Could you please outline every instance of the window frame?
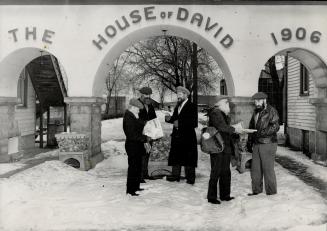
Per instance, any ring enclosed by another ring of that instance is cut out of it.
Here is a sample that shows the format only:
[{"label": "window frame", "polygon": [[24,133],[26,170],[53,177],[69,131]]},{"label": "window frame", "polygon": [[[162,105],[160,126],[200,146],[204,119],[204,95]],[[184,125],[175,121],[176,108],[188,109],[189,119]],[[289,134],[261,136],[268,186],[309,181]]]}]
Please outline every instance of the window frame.
[{"label": "window frame", "polygon": [[309,96],[310,93],[309,88],[310,88],[309,83],[309,72],[307,68],[301,63],[300,64],[300,96]]},{"label": "window frame", "polygon": [[220,95],[228,95],[227,88],[226,80],[224,79],[223,78],[220,82]]},{"label": "window frame", "polygon": [[21,102],[18,102],[17,107],[18,108],[27,108],[27,104],[28,80],[28,73],[26,69],[27,68],[24,68],[21,73],[18,80],[17,89],[17,99],[21,99]]}]

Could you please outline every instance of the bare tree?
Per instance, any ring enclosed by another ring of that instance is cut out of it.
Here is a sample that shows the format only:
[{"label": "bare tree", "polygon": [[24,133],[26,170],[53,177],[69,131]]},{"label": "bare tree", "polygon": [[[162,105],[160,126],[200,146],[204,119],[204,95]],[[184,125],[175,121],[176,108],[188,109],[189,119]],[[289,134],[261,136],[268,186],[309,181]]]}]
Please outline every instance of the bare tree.
[{"label": "bare tree", "polygon": [[[127,51],[130,55],[129,65],[135,66],[137,70],[134,74],[133,81],[140,81],[140,79],[147,82],[155,82],[172,91],[175,91],[176,87],[181,85],[186,87],[191,90],[193,85],[192,58],[193,50],[192,42],[188,40],[171,36],[158,36],[138,43],[134,45]],[[219,67],[203,48],[197,48],[197,66],[198,74],[198,84],[200,92],[207,93],[216,90],[216,83],[219,82],[222,77],[222,73],[215,71]]]},{"label": "bare tree", "polygon": [[105,113],[107,114],[109,113],[109,109],[112,97],[114,94],[115,102],[115,107],[117,111],[117,97],[120,91],[125,87],[123,79],[127,78],[126,77],[126,72],[125,67],[129,58],[129,53],[124,52],[115,60],[114,64],[110,67],[106,80],[107,100]]}]

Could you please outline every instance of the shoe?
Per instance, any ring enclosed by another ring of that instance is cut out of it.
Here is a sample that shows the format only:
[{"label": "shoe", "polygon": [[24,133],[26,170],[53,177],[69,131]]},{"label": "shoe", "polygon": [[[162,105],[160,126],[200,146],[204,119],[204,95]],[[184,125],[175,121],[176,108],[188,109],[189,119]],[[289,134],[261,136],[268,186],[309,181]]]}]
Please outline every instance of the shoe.
[{"label": "shoe", "polygon": [[127,192],[127,194],[130,194],[132,196],[138,196],[140,195],[135,192]]},{"label": "shoe", "polygon": [[179,182],[180,180],[175,178],[167,177],[166,180],[172,182],[176,182],[174,181]]},{"label": "shoe", "polygon": [[143,191],[145,189],[141,188],[139,188],[135,191]]},{"label": "shoe", "polygon": [[208,202],[214,204],[220,204],[221,202],[219,200],[215,199],[208,199]]},{"label": "shoe", "polygon": [[139,183],[145,183],[147,182],[143,179],[139,181],[141,182]]},{"label": "shoe", "polygon": [[260,194],[258,193],[249,193],[246,195],[250,196],[254,196]]},{"label": "shoe", "polygon": [[278,194],[276,193],[266,193],[267,196],[274,195]]},{"label": "shoe", "polygon": [[192,185],[196,182],[192,181],[187,180],[186,183],[189,184],[190,184]]},{"label": "shoe", "polygon": [[153,180],[157,180],[152,176],[148,176],[144,177],[144,179]]},{"label": "shoe", "polygon": [[226,197],[220,198],[221,201],[229,201],[235,199],[235,197],[231,197],[230,196]]}]

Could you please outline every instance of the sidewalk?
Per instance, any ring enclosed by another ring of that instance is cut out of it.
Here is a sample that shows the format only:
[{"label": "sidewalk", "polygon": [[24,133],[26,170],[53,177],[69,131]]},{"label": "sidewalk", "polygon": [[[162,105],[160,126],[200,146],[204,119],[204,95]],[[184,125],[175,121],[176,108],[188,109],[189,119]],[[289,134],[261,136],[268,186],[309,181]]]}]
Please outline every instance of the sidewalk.
[{"label": "sidewalk", "polygon": [[31,148],[33,149],[26,150],[23,157],[14,162],[6,164],[8,165],[12,164],[12,165],[16,164],[22,167],[13,168],[13,170],[8,171],[2,174],[0,174],[0,178],[8,178],[27,169],[31,168],[35,166],[43,163],[46,161],[54,160],[58,159],[58,157],[51,155],[57,150],[53,149],[49,149]]},{"label": "sidewalk", "polygon": [[289,171],[291,174],[296,176],[305,183],[315,189],[327,200],[327,167],[320,163],[319,164],[310,159],[300,151],[293,151],[286,147],[279,146],[276,155],[276,162]]}]

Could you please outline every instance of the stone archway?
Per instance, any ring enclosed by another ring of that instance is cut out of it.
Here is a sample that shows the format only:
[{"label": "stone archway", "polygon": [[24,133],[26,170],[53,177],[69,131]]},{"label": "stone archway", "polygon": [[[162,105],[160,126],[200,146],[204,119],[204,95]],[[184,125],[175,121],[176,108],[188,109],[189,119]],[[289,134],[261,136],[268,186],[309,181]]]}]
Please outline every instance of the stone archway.
[{"label": "stone archway", "polygon": [[289,48],[276,53],[282,55],[286,55],[290,57],[294,58],[304,65],[311,75],[315,86],[317,89],[317,93],[307,99],[307,104],[314,106],[315,118],[311,118],[315,121],[315,131],[305,136],[309,136],[309,142],[313,143],[314,147],[310,148],[313,152],[311,156],[314,159],[323,160],[327,160],[327,147],[326,143],[327,139],[327,120],[326,116],[327,108],[327,66],[321,58],[316,54],[308,50],[301,48]]},{"label": "stone archway", "polygon": [[67,77],[61,65],[54,55],[44,50],[37,48],[30,47],[26,48],[18,49],[6,56],[0,63],[0,94],[0,126],[1,130],[0,137],[0,161],[7,162],[10,158],[10,154],[16,154],[12,152],[20,152],[28,148],[35,148],[35,132],[36,110],[35,83],[33,83],[30,73],[26,75],[26,86],[24,86],[24,90],[26,101],[24,105],[21,104],[16,107],[18,103],[17,97],[18,91],[18,82],[22,72],[26,68],[27,69],[33,67],[30,65],[37,61],[39,57],[43,57],[44,66],[49,64],[45,62],[50,60],[54,72],[60,70],[63,75],[63,82],[67,83]]}]

